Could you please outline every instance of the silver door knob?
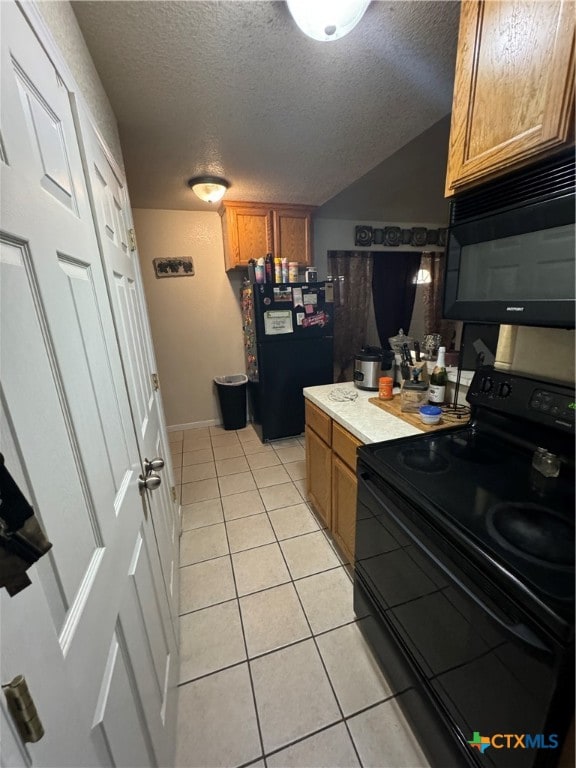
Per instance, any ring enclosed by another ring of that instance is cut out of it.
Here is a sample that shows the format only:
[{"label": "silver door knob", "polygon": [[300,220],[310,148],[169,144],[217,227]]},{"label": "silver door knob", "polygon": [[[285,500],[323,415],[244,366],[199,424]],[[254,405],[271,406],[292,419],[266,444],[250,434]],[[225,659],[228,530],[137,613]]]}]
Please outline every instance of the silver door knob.
[{"label": "silver door knob", "polygon": [[153,490],[157,488],[161,485],[161,479],[159,475],[151,471],[149,471],[145,477],[142,475],[139,476],[139,489],[142,493],[145,489],[149,490]]},{"label": "silver door knob", "polygon": [[152,471],[157,471],[163,469],[165,462],[161,457],[157,457],[149,461],[146,457],[144,460],[144,472],[147,474]]}]

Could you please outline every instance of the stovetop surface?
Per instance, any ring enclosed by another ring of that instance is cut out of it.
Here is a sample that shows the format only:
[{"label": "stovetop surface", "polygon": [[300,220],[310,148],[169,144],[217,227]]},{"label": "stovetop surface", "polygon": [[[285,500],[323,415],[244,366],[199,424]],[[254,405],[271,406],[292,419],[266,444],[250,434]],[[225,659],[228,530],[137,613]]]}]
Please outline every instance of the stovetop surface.
[{"label": "stovetop surface", "polygon": [[574,587],[574,466],[567,463],[562,465],[559,478],[546,478],[532,468],[532,453],[475,425],[442,432],[406,438],[364,446],[360,451],[370,457],[372,465],[382,477],[413,503],[433,510],[438,522],[447,519],[472,540],[475,546],[488,555],[558,613],[573,621]]}]

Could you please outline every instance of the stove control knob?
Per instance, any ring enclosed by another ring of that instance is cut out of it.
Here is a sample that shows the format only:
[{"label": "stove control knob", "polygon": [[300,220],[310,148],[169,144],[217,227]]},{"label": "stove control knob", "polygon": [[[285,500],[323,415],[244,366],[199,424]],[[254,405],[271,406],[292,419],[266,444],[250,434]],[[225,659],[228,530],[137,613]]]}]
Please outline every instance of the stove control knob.
[{"label": "stove control knob", "polygon": [[506,382],[502,382],[499,387],[498,392],[498,396],[502,398],[505,398],[509,396],[511,392],[511,387],[510,383]]},{"label": "stove control knob", "polygon": [[487,376],[482,379],[480,386],[481,393],[488,394],[492,390],[493,386],[493,381],[491,377]]}]

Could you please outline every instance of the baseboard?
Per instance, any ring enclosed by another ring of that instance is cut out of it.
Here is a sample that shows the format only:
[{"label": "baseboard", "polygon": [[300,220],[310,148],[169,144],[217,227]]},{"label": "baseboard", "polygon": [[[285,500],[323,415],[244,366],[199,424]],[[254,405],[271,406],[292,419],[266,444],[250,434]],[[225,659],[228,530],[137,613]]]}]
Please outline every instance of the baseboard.
[{"label": "baseboard", "polygon": [[221,421],[217,419],[213,419],[211,420],[207,420],[167,426],[167,431],[170,432],[193,429],[197,429],[207,427],[220,425]]},{"label": "baseboard", "polygon": [[[217,419],[209,420],[166,426],[167,432],[181,431],[186,430],[203,428],[213,426],[219,426],[223,423]],[[249,426],[252,422],[247,418],[247,426]]]}]

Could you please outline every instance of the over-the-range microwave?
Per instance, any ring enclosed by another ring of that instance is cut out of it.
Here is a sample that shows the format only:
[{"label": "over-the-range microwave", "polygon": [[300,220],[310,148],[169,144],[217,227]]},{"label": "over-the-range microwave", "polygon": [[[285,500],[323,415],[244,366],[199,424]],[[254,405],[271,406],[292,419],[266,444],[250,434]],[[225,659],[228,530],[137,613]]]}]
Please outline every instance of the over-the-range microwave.
[{"label": "over-the-range microwave", "polygon": [[470,321],[567,328],[575,328],[575,169],[574,150],[549,160],[484,184],[476,189],[456,195],[451,204],[447,245],[444,293],[444,317]]}]

